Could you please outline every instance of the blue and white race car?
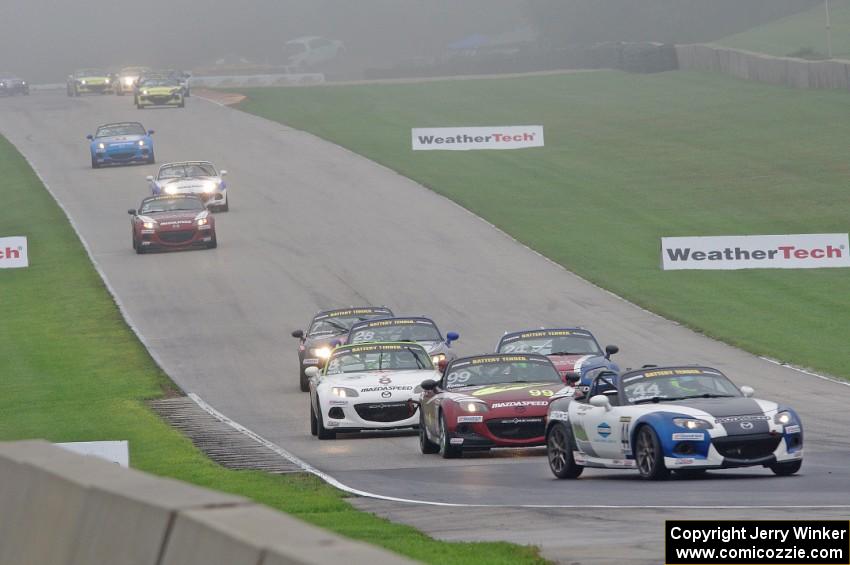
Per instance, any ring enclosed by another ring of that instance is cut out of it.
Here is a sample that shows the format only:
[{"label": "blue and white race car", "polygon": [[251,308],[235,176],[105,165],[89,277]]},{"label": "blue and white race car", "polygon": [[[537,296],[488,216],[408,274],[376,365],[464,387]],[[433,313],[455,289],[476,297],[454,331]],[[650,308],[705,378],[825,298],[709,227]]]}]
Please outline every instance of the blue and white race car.
[{"label": "blue and white race car", "polygon": [[643,479],[656,480],[667,478],[672,470],[681,475],[696,475],[710,469],[758,466],[768,467],[777,475],[790,475],[801,469],[803,452],[803,429],[799,417],[791,408],[769,401],[752,398],[753,389],[745,386],[740,389],[717,369],[695,366],[645,368],[621,374],[605,371],[596,374],[588,393],[581,398],[563,396],[551,401],[547,420],[547,451],[550,468],[557,478],[578,478],[585,467],[620,468],[636,468]]},{"label": "blue and white race car", "polygon": [[145,130],[144,126],[137,122],[123,122],[100,125],[94,135],[88,135],[87,138],[90,142],[91,164],[92,168],[97,168],[109,164],[121,164],[142,163],[153,164],[155,160],[154,148],[151,136],[155,134],[153,130]]}]

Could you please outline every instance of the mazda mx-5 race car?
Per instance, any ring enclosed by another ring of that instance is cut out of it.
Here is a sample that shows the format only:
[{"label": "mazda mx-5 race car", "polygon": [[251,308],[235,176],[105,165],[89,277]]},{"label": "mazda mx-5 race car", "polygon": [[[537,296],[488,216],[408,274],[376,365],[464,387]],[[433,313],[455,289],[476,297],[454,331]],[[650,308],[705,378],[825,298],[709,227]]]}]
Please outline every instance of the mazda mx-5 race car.
[{"label": "mazda mx-5 race car", "polygon": [[67,78],[66,85],[66,92],[68,96],[79,96],[84,93],[94,93],[105,94],[113,92],[114,84],[114,80],[111,74],[106,71],[97,69],[82,69],[76,71]]},{"label": "mazda mx-5 race car", "polygon": [[135,89],[135,85],[142,75],[150,70],[146,67],[125,67],[118,72],[114,89],[116,94],[120,96],[129,93],[133,93]]},{"label": "mazda mx-5 race car", "polygon": [[439,381],[428,380],[421,383],[419,439],[422,453],[440,453],[445,459],[460,456],[464,450],[483,449],[494,447],[527,447],[545,444],[546,414],[551,399],[558,395],[572,394],[572,388],[566,387],[551,361],[543,355],[522,354],[518,355],[489,355],[461,358],[449,363]]},{"label": "mazda mx-5 race car", "polygon": [[308,367],[311,413],[311,433],[321,439],[334,439],[338,432],[352,432],[364,430],[382,430],[414,427],[419,424],[416,403],[412,401],[419,394],[421,381],[435,375],[434,367],[428,354],[422,346],[414,343],[366,343],[340,346],[334,350],[324,368]]},{"label": "mazda mx-5 race car", "polygon": [[123,122],[100,125],[97,129],[95,134],[85,136],[90,142],[91,168],[96,168],[110,164],[121,164],[144,163],[151,164],[155,162],[155,156],[152,137],[154,130],[145,130],[144,126],[137,122]]},{"label": "mazda mx-5 race car", "polygon": [[215,220],[198,197],[191,195],[150,196],[143,200],[138,210],[134,209],[127,210],[131,217],[132,244],[135,251],[139,254],[155,249],[185,249],[195,247],[213,248],[217,247]]},{"label": "mazda mx-5 race car", "polygon": [[218,171],[212,163],[204,161],[166,163],[160,167],[156,176],[147,176],[146,179],[150,184],[152,195],[169,194],[194,194],[203,200],[208,208],[217,211],[229,211],[229,203],[227,186],[223,179],[227,173],[226,169]]},{"label": "mazda mx-5 race car", "polygon": [[153,106],[175,106],[179,108],[185,107],[185,99],[182,85],[176,80],[166,77],[146,77],[141,79],[135,90],[135,104],[138,109],[142,109]]},{"label": "mazda mx-5 race car", "polygon": [[0,73],[0,96],[10,96],[18,94],[25,95],[29,95],[30,92],[28,83],[24,80],[10,73]]},{"label": "mazda mx-5 race car", "polygon": [[454,360],[457,356],[450,344],[460,338],[457,332],[447,332],[445,340],[436,325],[431,319],[424,317],[395,317],[391,318],[360,322],[351,326],[346,343],[353,344],[367,342],[415,342],[423,346],[430,355],[435,366],[442,362]]},{"label": "mazda mx-5 race car", "polygon": [[559,328],[549,329],[545,329],[511,332],[503,335],[496,347],[496,353],[506,354],[527,353],[547,355],[564,378],[571,373],[576,373],[581,377],[580,386],[583,390],[590,384],[588,378],[589,372],[602,367],[619,372],[619,367],[611,360],[611,356],[618,352],[619,348],[614,345],[607,345],[604,352],[591,332],[582,328]]},{"label": "mazda mx-5 race car", "polygon": [[577,478],[585,467],[636,468],[642,478],[652,480],[667,478],[672,470],[681,475],[696,475],[710,469],[757,466],[769,467],[776,475],[791,475],[801,468],[803,451],[803,431],[800,419],[792,409],[770,401],[754,399],[751,387],[736,387],[725,375],[713,368],[693,366],[645,368],[620,375],[612,372],[600,372],[594,379],[588,394],[581,398],[561,398],[553,400],[548,412],[547,451],[551,471],[559,478]]},{"label": "mazda mx-5 race car", "polygon": [[321,367],[330,356],[334,347],[343,343],[351,327],[355,323],[367,320],[392,317],[394,313],[387,307],[350,307],[349,308],[321,311],[314,316],[309,325],[306,333],[302,330],[296,330],[291,333],[292,337],[299,339],[298,353],[299,359],[299,378],[301,391],[306,393],[309,389],[309,379],[305,372],[308,367]]}]

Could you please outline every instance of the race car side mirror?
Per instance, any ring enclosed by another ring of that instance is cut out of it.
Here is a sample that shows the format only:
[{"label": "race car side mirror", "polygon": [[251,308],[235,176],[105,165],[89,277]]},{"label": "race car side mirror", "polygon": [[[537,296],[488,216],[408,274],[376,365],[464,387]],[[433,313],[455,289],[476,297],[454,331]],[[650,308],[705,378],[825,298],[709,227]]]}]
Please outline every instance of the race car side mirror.
[{"label": "race car side mirror", "polygon": [[459,334],[456,332],[448,332],[446,335],[446,344],[450,343],[459,339]]},{"label": "race car side mirror", "polygon": [[291,332],[291,336],[294,338],[302,339],[304,337],[304,333],[303,330],[298,329],[300,330],[295,330]]},{"label": "race car side mirror", "polygon": [[135,216],[137,211],[134,209],[128,209],[127,212],[130,216],[131,215]]},{"label": "race car side mirror", "polygon": [[148,135],[152,135],[156,132],[153,130],[148,130]]},{"label": "race car side mirror", "polygon": [[307,377],[311,378],[319,376],[321,371],[319,367],[313,366],[306,368],[304,372]]},{"label": "race car side mirror", "polygon": [[154,178],[152,175],[149,175],[145,177],[148,182],[153,182]]},{"label": "race car side mirror", "polygon": [[751,398],[754,394],[754,389],[749,386],[745,385],[741,387],[741,391],[744,397],[749,398]]},{"label": "race car side mirror", "polygon": [[87,140],[93,140],[93,136],[92,134],[88,134],[86,137]]},{"label": "race car side mirror", "polygon": [[580,373],[569,371],[571,372],[566,372],[565,377],[565,381],[569,384],[574,385],[578,383],[581,379]]},{"label": "race car side mirror", "polygon": [[424,381],[420,385],[423,390],[434,390],[437,386],[437,381],[430,379],[428,379]]},{"label": "race car side mirror", "polygon": [[590,398],[589,402],[592,406],[596,407],[605,408],[606,411],[611,411],[611,406],[610,401],[608,397],[602,394],[598,394]]},{"label": "race car side mirror", "polygon": [[226,170],[221,170],[220,172],[220,176],[226,176],[228,173],[228,171]]},{"label": "race car side mirror", "polygon": [[606,359],[610,359],[611,356],[619,352],[619,347],[615,345],[607,345],[605,349],[606,355],[605,354]]}]

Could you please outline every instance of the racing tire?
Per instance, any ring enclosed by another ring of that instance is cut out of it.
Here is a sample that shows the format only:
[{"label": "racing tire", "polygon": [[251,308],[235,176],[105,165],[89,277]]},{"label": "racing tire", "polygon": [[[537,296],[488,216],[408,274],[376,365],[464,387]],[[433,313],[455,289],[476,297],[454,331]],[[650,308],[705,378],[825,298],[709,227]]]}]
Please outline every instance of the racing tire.
[{"label": "racing tire", "polygon": [[81,95],[80,90],[75,87],[73,90],[74,96],[76,97],[80,97]]},{"label": "racing tire", "polygon": [[68,97],[72,97],[73,95],[72,89],[70,87],[66,86],[66,93]]},{"label": "racing tire", "polygon": [[439,445],[434,443],[428,439],[427,434],[423,411],[422,407],[420,405],[420,420],[418,428],[419,442],[420,450],[422,454],[434,454],[440,451]]},{"label": "racing tire", "polygon": [[299,383],[301,392],[309,392],[310,388],[309,387],[309,377],[304,374],[304,369],[302,366],[299,370]]},{"label": "racing tire", "polygon": [[138,110],[143,110],[144,108],[144,106],[139,103],[136,103],[136,106]]},{"label": "racing tire", "polygon": [[224,205],[218,207],[218,210],[222,212],[228,212],[229,210],[229,196],[227,200],[226,200]]},{"label": "racing tire", "polygon": [[546,438],[547,457],[551,472],[559,479],[577,479],[582,473],[585,467],[577,464],[574,458],[574,453],[576,446],[571,427],[567,424],[556,422],[550,429]]},{"label": "racing tire", "polygon": [[145,250],[143,246],[134,240],[134,248],[136,252],[136,254],[140,255],[145,253]]},{"label": "racing tire", "polygon": [[95,157],[91,157],[91,167],[92,169],[96,169],[100,168],[100,164],[97,161]]},{"label": "racing tire", "polygon": [[441,413],[439,419],[440,431],[440,435],[438,447],[438,451],[441,457],[445,459],[457,458],[462,455],[462,449],[451,445],[446,422],[445,415]]},{"label": "racing tire", "polygon": [[185,100],[180,100],[182,101],[178,104],[178,108],[185,108]]},{"label": "racing tire", "polygon": [[147,161],[147,164],[153,164],[156,162],[155,159],[155,155],[153,151],[152,149],[149,157]]},{"label": "racing tire", "polygon": [[773,473],[778,476],[788,476],[797,473],[800,469],[802,465],[802,460],[796,460],[796,461],[776,463],[770,465],[770,468]]},{"label": "racing tire", "polygon": [[206,245],[207,249],[213,249],[217,248],[217,238],[214,234],[212,238],[212,240]]},{"label": "racing tire", "polygon": [[644,425],[638,431],[636,441],[635,457],[636,465],[641,477],[646,480],[663,480],[668,478],[670,474],[670,470],[665,466],[663,453],[658,435],[652,427],[648,425]]},{"label": "racing tire", "polygon": [[[322,416],[320,412],[316,413],[317,429],[317,436],[319,440],[323,440],[336,439],[336,432],[327,429],[324,425]],[[312,407],[312,401],[311,404]]]},{"label": "racing tire", "polygon": [[318,432],[318,425],[316,416],[314,408],[311,401],[310,410],[310,427],[311,435],[317,436]]}]

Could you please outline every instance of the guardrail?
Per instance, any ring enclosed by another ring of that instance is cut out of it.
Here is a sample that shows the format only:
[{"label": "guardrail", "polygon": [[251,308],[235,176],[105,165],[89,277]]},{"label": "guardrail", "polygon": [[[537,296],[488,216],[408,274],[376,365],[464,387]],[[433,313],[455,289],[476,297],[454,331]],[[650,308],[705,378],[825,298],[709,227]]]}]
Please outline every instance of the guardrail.
[{"label": "guardrail", "polygon": [[384,550],[340,537],[241,497],[216,492],[170,479],[157,477],[91,457],[74,454],[43,441],[0,442],[0,565],[87,565],[105,563],[112,565],[266,565],[302,564],[331,565],[348,564],[389,565],[413,562]]},{"label": "guardrail", "polygon": [[839,59],[813,61],[788,57],[777,57],[741,50],[702,44],[677,45],[676,50],[680,69],[718,72],[744,79],[799,88],[825,89],[830,88],[850,89],[850,61]]},{"label": "guardrail", "polygon": [[325,76],[321,73],[304,73],[300,74],[269,74],[247,75],[217,76],[191,76],[190,83],[193,88],[198,87],[216,88],[239,87],[284,86],[292,86],[320,84],[325,82]]}]

